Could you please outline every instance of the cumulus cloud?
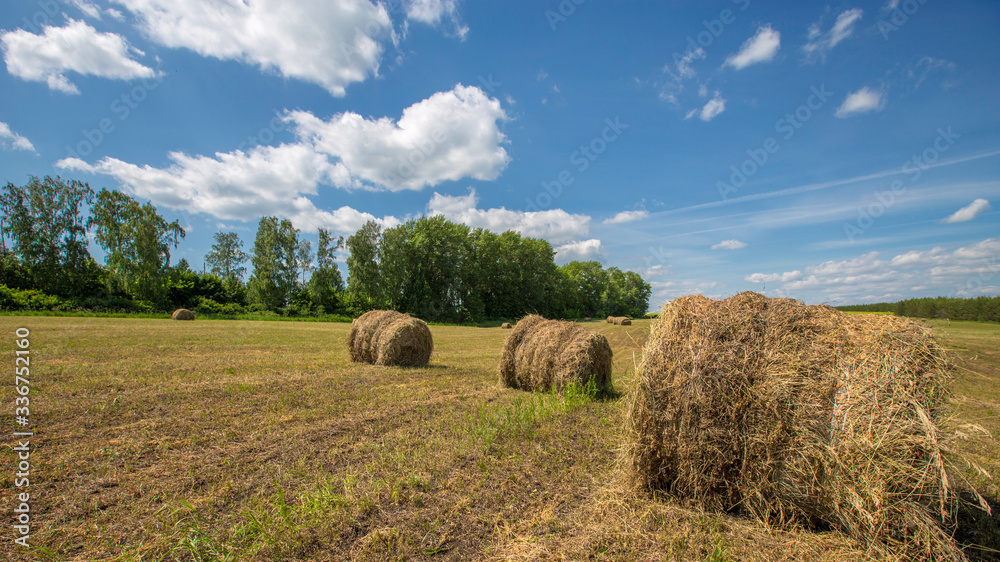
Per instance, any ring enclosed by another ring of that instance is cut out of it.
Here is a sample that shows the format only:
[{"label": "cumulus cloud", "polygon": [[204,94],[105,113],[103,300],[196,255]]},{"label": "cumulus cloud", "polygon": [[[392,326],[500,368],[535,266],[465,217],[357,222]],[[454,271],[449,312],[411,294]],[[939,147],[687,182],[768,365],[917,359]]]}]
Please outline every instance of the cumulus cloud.
[{"label": "cumulus cloud", "polygon": [[562,262],[599,260],[606,254],[599,239],[589,239],[565,244],[555,248],[556,254],[556,260]]},{"label": "cumulus cloud", "polygon": [[[244,2],[189,0],[114,0],[138,17],[140,27],[150,40],[171,48],[185,48],[207,57],[240,61],[283,76],[317,84],[336,96],[343,96],[347,85],[377,76],[385,42],[396,40],[389,14],[384,4],[374,4],[366,0],[298,0],[294,2],[263,0]],[[430,16],[430,10],[418,10],[419,14]]]},{"label": "cumulus cloud", "polygon": [[388,118],[372,120],[351,113],[339,114],[326,121],[301,111],[286,114],[284,118],[292,124],[297,141],[276,146],[258,146],[245,151],[219,152],[209,156],[172,152],[167,155],[172,164],[163,168],[132,164],[109,156],[93,164],[72,157],[57,162],[57,167],[110,176],[135,194],[171,208],[212,215],[221,219],[251,220],[262,215],[279,214],[338,229],[361,220],[347,211],[327,215],[315,208],[308,197],[317,195],[320,186],[355,187],[390,190],[417,189],[449,179],[463,178],[494,179],[508,162],[494,117],[503,116],[498,104],[476,88],[457,87],[452,91],[439,93],[406,109],[398,123]]},{"label": "cumulus cloud", "polygon": [[847,96],[841,106],[836,110],[835,115],[839,118],[844,118],[859,114],[883,109],[885,104],[885,98],[883,93],[872,89],[866,86],[857,91],[852,93]]},{"label": "cumulus cloud", "polygon": [[856,24],[863,17],[863,10],[854,7],[839,14],[832,28],[825,32],[821,31],[819,24],[810,25],[808,36],[808,41],[803,49],[809,59],[816,57],[825,58],[826,53],[842,41],[852,35]]},{"label": "cumulus cloud", "polygon": [[780,47],[780,34],[768,25],[759,28],[754,36],[745,41],[738,52],[729,56],[723,66],[730,66],[738,70],[754,64],[773,60]]},{"label": "cumulus cloud", "polygon": [[602,224],[622,224],[645,219],[649,216],[649,212],[645,210],[637,210],[633,211],[623,211],[610,218],[604,220]]},{"label": "cumulus cloud", "polygon": [[712,100],[709,100],[703,107],[700,113],[700,119],[707,122],[712,120],[724,111],[726,100],[722,98],[719,92],[716,92]]},{"label": "cumulus cloud", "polygon": [[488,97],[480,88],[457,85],[453,90],[438,93],[405,109],[398,122],[388,118],[372,120],[351,112],[340,113],[325,121],[305,111],[290,112],[288,116],[299,138],[313,146],[316,151],[338,160],[338,173],[333,175],[334,185],[347,188],[371,187],[390,190],[419,189],[448,180],[456,180],[466,177],[483,180],[494,180],[506,166],[510,159],[504,147],[507,137],[499,130],[498,122],[506,120],[507,116],[497,99]]},{"label": "cumulus cloud", "polygon": [[711,245],[711,249],[715,250],[720,249],[733,250],[742,249],[748,245],[744,242],[738,240],[732,239],[730,240],[726,240],[712,246]]},{"label": "cumulus cloud", "polygon": [[942,222],[950,224],[970,221],[974,219],[984,212],[992,210],[990,204],[987,199],[978,198],[969,205],[960,209],[942,221]]},{"label": "cumulus cloud", "polygon": [[0,122],[0,149],[5,150],[16,150],[35,151],[34,146],[27,138],[11,130],[8,124],[4,122]]},{"label": "cumulus cloud", "polygon": [[154,77],[156,72],[133,59],[133,55],[143,56],[143,52],[130,46],[123,36],[112,33],[100,33],[84,22],[71,19],[65,27],[45,26],[40,36],[21,29],[7,32],[0,36],[8,73],[28,81],[45,82],[50,89],[69,94],[78,94],[80,89],[66,76],[68,72],[120,80]]},{"label": "cumulus cloud", "polygon": [[427,207],[428,215],[441,215],[449,220],[465,224],[473,228],[482,228],[496,232],[512,230],[526,236],[545,239],[554,244],[564,243],[578,239],[588,234],[591,217],[585,215],[571,214],[561,209],[553,209],[541,211],[528,211],[510,210],[503,207],[486,209],[478,208],[478,198],[475,190],[471,188],[465,196],[451,196],[434,193]]}]

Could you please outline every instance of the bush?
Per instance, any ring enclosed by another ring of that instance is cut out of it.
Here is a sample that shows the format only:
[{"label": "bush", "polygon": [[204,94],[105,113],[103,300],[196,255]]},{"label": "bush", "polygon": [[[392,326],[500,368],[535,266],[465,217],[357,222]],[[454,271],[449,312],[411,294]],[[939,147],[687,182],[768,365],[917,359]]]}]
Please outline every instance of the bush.
[{"label": "bush", "polygon": [[32,289],[23,290],[10,288],[5,285],[0,285],[0,309],[11,311],[30,310],[64,310],[72,308],[72,302],[64,301],[58,297],[46,294],[40,291]]}]

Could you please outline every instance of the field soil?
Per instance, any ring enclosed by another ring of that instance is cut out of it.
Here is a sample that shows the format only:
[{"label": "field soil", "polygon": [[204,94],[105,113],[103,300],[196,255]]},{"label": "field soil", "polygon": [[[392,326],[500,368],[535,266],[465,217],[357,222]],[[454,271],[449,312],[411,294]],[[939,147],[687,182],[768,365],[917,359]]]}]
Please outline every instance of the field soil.
[{"label": "field soil", "polygon": [[[625,407],[650,321],[620,327],[600,321],[583,324],[607,337],[614,352],[614,392],[598,395],[574,387],[562,395],[532,393],[500,387],[497,368],[508,329],[432,326],[435,348],[427,368],[394,368],[350,363],[346,346],[349,324],[319,323],[2,316],[0,322],[6,378],[0,390],[0,481],[6,525],[0,553],[13,560],[674,560],[867,560],[875,556],[867,547],[833,531],[774,529],[738,514],[709,513],[679,500],[630,494],[617,463]],[[956,536],[972,560],[1000,556],[996,502],[1000,489],[1000,324],[934,321],[929,324],[952,358],[955,376],[946,422],[966,436],[957,442],[959,471],[994,504],[994,517],[966,508]],[[15,417],[15,329],[30,328],[31,549],[13,544],[17,462],[13,432],[24,430]]]}]

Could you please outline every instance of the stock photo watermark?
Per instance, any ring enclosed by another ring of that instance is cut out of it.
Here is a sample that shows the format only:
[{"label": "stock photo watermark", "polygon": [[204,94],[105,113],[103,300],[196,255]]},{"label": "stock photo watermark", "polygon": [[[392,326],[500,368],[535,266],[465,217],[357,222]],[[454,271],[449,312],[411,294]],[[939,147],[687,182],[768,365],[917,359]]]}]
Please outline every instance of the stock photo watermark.
[{"label": "stock photo watermark", "polygon": [[[771,136],[764,139],[758,147],[747,149],[746,153],[748,158],[739,164],[730,166],[731,173],[727,181],[716,181],[716,187],[722,200],[727,200],[729,196],[740,189],[768,163],[770,156],[780,151],[781,145],[776,137]],[[805,102],[776,121],[773,128],[786,141],[791,140],[799,129],[813,117],[827,102],[834,93],[827,90],[825,84],[810,87],[810,93]]]},{"label": "stock photo watermark", "polygon": [[[579,174],[583,172],[606,151],[611,144],[618,140],[629,125],[621,122],[620,117],[604,119],[605,125],[599,134],[586,143],[579,146],[579,149],[570,154],[569,161]],[[537,212],[549,208],[552,204],[563,192],[565,188],[573,184],[576,179],[570,168],[565,168],[559,172],[554,180],[542,181],[542,189],[533,200],[530,196],[526,198],[526,211]]]},{"label": "stock photo watermark", "polygon": [[[164,73],[158,73],[155,77],[145,79],[127,92],[116,98],[109,104],[109,111],[111,115],[117,118],[117,123],[121,123],[129,118],[136,109],[148,98],[150,93],[161,85],[164,79]],[[74,145],[66,145],[66,158],[74,158],[81,159],[88,156],[112,134],[117,130],[116,120],[109,116],[105,116],[98,120],[95,127],[82,129],[80,133],[83,138]]]},{"label": "stock photo watermark", "polygon": [[[871,228],[877,219],[881,217],[898,202],[907,189],[906,182],[897,178],[890,184],[889,189],[878,191],[873,195],[873,199],[866,205],[859,206],[856,219],[852,222],[843,222],[843,229],[848,241],[852,243]],[[906,176],[910,184],[917,182],[923,174],[927,170],[940,159],[942,154],[946,153],[962,135],[953,132],[949,125],[947,128],[941,127],[937,128],[937,135],[931,145],[918,154],[915,154],[900,167],[899,172]]]},{"label": "stock photo watermark", "polygon": [[902,0],[890,13],[888,19],[880,19],[877,23],[877,27],[884,39],[888,42],[890,33],[897,31],[907,23],[909,22],[911,16],[915,15],[928,0]]},{"label": "stock photo watermark", "polygon": [[14,493],[14,542],[23,548],[29,548],[32,513],[30,487],[32,446],[31,441],[34,436],[34,431],[31,421],[31,403],[30,334],[30,329],[22,327],[15,330],[14,390],[16,394],[14,402],[14,420],[20,430],[12,432],[16,444],[13,447],[15,464],[13,473]]}]

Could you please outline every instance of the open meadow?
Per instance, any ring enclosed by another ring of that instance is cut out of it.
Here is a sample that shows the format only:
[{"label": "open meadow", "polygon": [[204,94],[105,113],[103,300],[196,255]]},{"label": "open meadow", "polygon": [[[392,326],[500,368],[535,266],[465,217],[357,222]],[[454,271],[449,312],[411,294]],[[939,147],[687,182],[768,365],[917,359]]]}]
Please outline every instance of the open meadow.
[{"label": "open meadow", "polygon": [[[875,555],[840,533],[774,529],[742,516],[706,512],[675,499],[638,497],[627,492],[617,465],[624,411],[651,320],[638,320],[628,327],[592,321],[585,326],[606,335],[614,352],[614,394],[596,397],[574,388],[563,395],[536,394],[499,387],[497,368],[507,329],[431,325],[435,349],[427,368],[394,368],[350,363],[345,343],[350,324],[321,323],[2,316],[0,332],[8,335],[4,358],[13,367],[15,329],[30,328],[32,452],[30,552],[12,544],[10,526],[16,464],[13,374],[2,387],[0,478],[8,524],[0,553],[52,560],[737,560],[863,560]],[[955,379],[948,411],[954,425],[977,424],[992,435],[967,429],[961,450],[987,473],[960,464],[961,471],[995,504],[1000,491],[1000,343],[1000,325],[936,321],[929,324],[953,358]],[[968,511],[956,536],[972,559],[989,559],[1000,546],[995,508],[993,519]]]}]

